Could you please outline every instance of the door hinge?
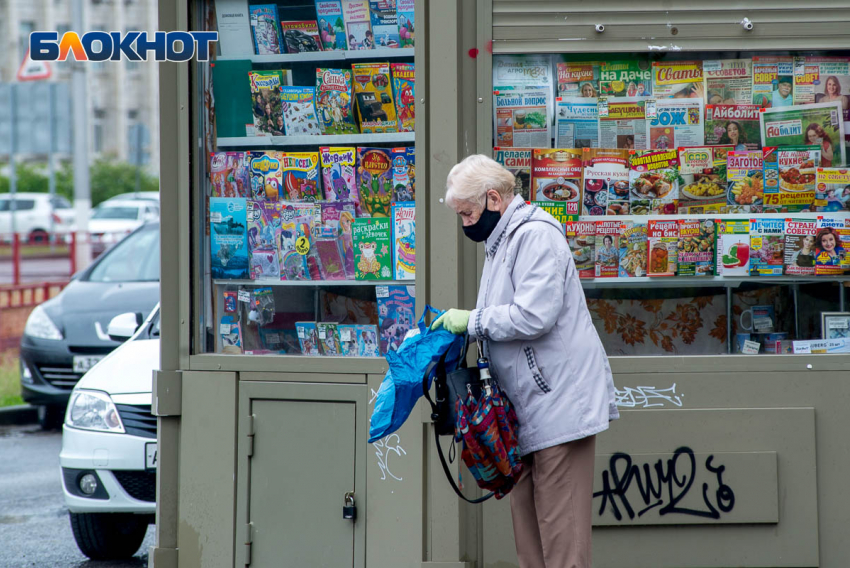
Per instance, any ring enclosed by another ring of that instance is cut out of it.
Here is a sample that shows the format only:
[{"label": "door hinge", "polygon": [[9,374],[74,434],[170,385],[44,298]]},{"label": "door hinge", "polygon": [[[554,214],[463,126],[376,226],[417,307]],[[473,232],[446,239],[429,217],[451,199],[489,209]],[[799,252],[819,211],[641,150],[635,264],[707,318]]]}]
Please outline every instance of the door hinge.
[{"label": "door hinge", "polygon": [[248,422],[248,430],[247,434],[248,438],[248,452],[247,454],[249,457],[253,455],[254,440],[255,432],[255,414],[250,414]]},{"label": "door hinge", "polygon": [[245,526],[245,537],[244,552],[245,564],[246,566],[251,564],[251,550],[253,539],[253,523],[248,522]]}]

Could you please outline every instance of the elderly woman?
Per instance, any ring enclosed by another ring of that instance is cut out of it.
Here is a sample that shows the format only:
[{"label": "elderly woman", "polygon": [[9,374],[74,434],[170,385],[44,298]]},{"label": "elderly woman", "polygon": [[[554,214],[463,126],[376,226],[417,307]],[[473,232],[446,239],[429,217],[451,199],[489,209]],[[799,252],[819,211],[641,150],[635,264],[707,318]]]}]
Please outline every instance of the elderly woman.
[{"label": "elderly woman", "polygon": [[560,224],[549,214],[514,195],[515,177],[491,158],[474,154],[455,166],[448,175],[446,202],[461,217],[464,234],[475,242],[484,242],[486,256],[476,309],[470,311],[451,309],[433,323],[457,334],[466,333],[482,341],[494,375],[515,406],[519,423],[518,440],[526,467],[521,479],[510,495],[517,554],[520,568],[591,567],[592,489],[596,434],[607,429],[610,421],[619,417],[609,363],[588,311],[577,272]]}]

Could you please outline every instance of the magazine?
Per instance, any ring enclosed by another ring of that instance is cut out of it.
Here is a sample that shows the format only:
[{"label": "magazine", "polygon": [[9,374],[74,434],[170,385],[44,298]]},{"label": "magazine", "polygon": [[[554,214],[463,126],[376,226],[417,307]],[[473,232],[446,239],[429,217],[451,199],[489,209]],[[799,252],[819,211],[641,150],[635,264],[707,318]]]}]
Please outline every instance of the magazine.
[{"label": "magazine", "polygon": [[392,209],[393,268],[395,280],[415,280],[416,235],[415,226],[415,203],[411,202],[393,204]]},{"label": "magazine", "polygon": [[532,188],[531,195],[532,201],[558,201],[567,203],[567,213],[573,215],[579,214],[579,205],[581,201],[582,151],[574,149],[536,149],[532,150]]},{"label": "magazine", "polygon": [[532,148],[510,148],[494,147],[494,159],[514,175],[516,184],[515,189],[515,194],[521,195],[525,201],[530,201],[531,175],[531,166]]},{"label": "magazine", "polygon": [[669,61],[661,62],[657,61],[652,63],[652,72],[653,76],[652,91],[653,97],[657,99],[682,98],[698,98],[704,100],[703,69],[702,61]]},{"label": "magazine", "polygon": [[247,203],[245,198],[222,198],[210,197],[209,202],[210,226],[210,257],[211,274],[213,279],[249,279],[249,255],[247,239]]},{"label": "magazine", "polygon": [[557,67],[557,97],[575,97],[594,98],[598,97],[599,89],[600,63],[596,62],[558,62]]},{"label": "magazine", "polygon": [[252,151],[250,159],[251,191],[251,198],[260,201],[277,201],[283,197],[281,159],[284,153],[275,151]]},{"label": "magazine", "polygon": [[679,219],[678,263],[677,268],[679,276],[713,276],[715,269],[715,224],[713,220],[707,219]]},{"label": "magazine", "polygon": [[842,106],[839,100],[827,103],[817,103],[804,105],[765,109],[760,114],[760,126],[763,147],[809,144],[821,146],[820,167],[831,167],[844,165],[844,142],[845,136]]},{"label": "magazine", "polygon": [[356,149],[352,147],[320,147],[319,152],[321,165],[324,199],[331,202],[343,200],[353,200],[356,208],[359,208],[359,195],[355,182]]},{"label": "magazine", "polygon": [[572,215],[567,213],[567,203],[563,202],[547,201],[530,201],[531,204],[542,209],[556,219],[562,226],[562,231],[566,231],[564,225],[568,222],[578,220],[579,216],[577,215]]},{"label": "magazine", "polygon": [[635,215],[664,214],[676,214],[678,206],[680,178],[678,172],[679,160],[677,150],[654,151],[631,150],[630,155],[630,171],[629,175],[630,195],[630,214]]},{"label": "magazine", "polygon": [[598,118],[599,138],[599,147],[604,148],[638,149],[640,150],[647,149],[645,107],[647,101],[633,97],[624,97],[616,99],[599,99]]},{"label": "magazine", "polygon": [[596,223],[593,221],[569,221],[565,223],[565,233],[569,247],[572,253],[577,272],[580,278],[594,278],[596,258],[595,253],[595,245]]},{"label": "magazine", "polygon": [[763,150],[765,186],[765,210],[775,212],[792,212],[811,211],[814,205],[816,189],[816,171],[820,164],[821,149],[817,146],[787,146],[783,147],[767,147]]},{"label": "magazine", "polygon": [[335,234],[331,237],[323,237],[315,239],[313,247],[319,260],[320,279],[338,281],[347,279],[345,271],[345,262],[343,252],[340,246],[340,241]]},{"label": "magazine", "polygon": [[846,211],[850,210],[850,170],[834,168],[817,168],[816,181],[816,192],[814,204],[816,210],[833,212],[838,211]]},{"label": "magazine", "polygon": [[280,21],[283,40],[283,44],[286,48],[286,52],[292,54],[297,53],[322,51],[322,41],[319,35],[318,25],[316,20],[310,21]]},{"label": "magazine", "polygon": [[338,324],[330,322],[316,322],[317,332],[320,345],[321,351],[324,356],[342,356],[343,354],[339,336]]},{"label": "magazine", "polygon": [[819,216],[816,223],[817,232],[815,246],[815,275],[841,275],[850,270],[850,257],[848,253],[850,249],[850,225],[844,217],[837,217]]},{"label": "magazine", "polygon": [[649,220],[647,228],[648,244],[648,259],[647,276],[662,276],[667,277],[676,275],[678,255],[679,225],[677,220]]},{"label": "magazine", "polygon": [[785,275],[804,276],[815,275],[817,222],[815,219],[796,219],[790,218],[785,220],[784,270]]},{"label": "magazine", "polygon": [[733,146],[700,146],[679,148],[679,172],[681,185],[679,195],[678,213],[683,214],[719,213],[726,211],[727,175],[727,156]]},{"label": "magazine", "polygon": [[400,45],[401,48],[413,48],[415,45],[415,0],[397,0],[397,10]]},{"label": "magazine", "polygon": [[253,5],[249,7],[251,28],[254,39],[255,53],[258,55],[269,55],[280,54],[284,52],[281,48],[281,33],[276,4],[266,4],[264,5]]},{"label": "magazine", "polygon": [[356,326],[349,324],[337,324],[337,330],[339,335],[341,351],[343,356],[350,357],[357,356],[357,339]]},{"label": "magazine", "polygon": [[599,95],[605,97],[652,97],[652,70],[648,61],[641,60],[637,61],[624,60],[622,61],[610,61],[602,62],[600,67],[599,90]]},{"label": "magazine", "polygon": [[598,103],[596,98],[558,97],[556,101],[556,116],[555,147],[562,148],[594,148],[599,147],[598,118]]},{"label": "magazine", "polygon": [[251,90],[254,131],[254,136],[284,135],[284,122],[281,105],[280,88],[285,84],[282,71],[250,71],[249,75]]},{"label": "magazine", "polygon": [[[493,91],[525,90],[544,91],[547,97],[546,102],[546,117],[554,117],[554,95],[555,91],[552,70],[551,56],[547,54],[532,54],[530,55],[504,55],[494,56],[492,60],[493,72]],[[507,146],[507,144],[496,144],[500,146]],[[516,147],[524,144],[517,143]],[[543,147],[551,147],[547,144]]]},{"label": "magazine", "polygon": [[415,125],[415,68],[413,63],[390,63],[392,77],[393,93],[398,121],[398,132],[413,132]]},{"label": "magazine", "polygon": [[287,152],[282,154],[281,163],[281,170],[283,174],[283,182],[286,199],[290,201],[315,202],[322,200],[322,190],[320,182],[319,152]]},{"label": "magazine", "polygon": [[375,48],[400,48],[399,28],[396,7],[396,0],[369,0],[369,5],[372,31],[374,35]]},{"label": "magazine", "polygon": [[736,213],[762,212],[765,192],[763,180],[763,158],[762,151],[730,151],[727,156],[727,172],[726,213]]},{"label": "magazine", "polygon": [[629,221],[620,224],[620,229],[618,249],[619,263],[618,276],[622,278],[646,277],[647,267],[647,249],[648,241],[646,224],[636,223]]},{"label": "magazine", "polygon": [[318,20],[318,27],[323,49],[324,51],[339,50],[347,50],[347,45],[345,27],[342,9],[342,4],[341,0],[316,0],[316,12]]},{"label": "magazine", "polygon": [[723,60],[703,60],[703,68],[705,99],[707,105],[752,104],[753,67],[751,59],[725,59]]},{"label": "magazine", "polygon": [[285,134],[289,136],[298,135],[319,135],[321,132],[315,110],[315,89],[311,87],[280,86],[281,103],[285,129]]},{"label": "magazine", "polygon": [[349,210],[344,209],[340,214],[339,226],[340,232],[340,244],[343,252],[345,273],[348,280],[353,280],[356,278],[354,244],[353,243],[353,224],[356,217],[354,213]]},{"label": "magazine", "polygon": [[795,105],[817,103],[840,102],[843,113],[843,119],[846,124],[850,118],[850,57],[821,57],[807,56],[795,58],[794,66],[794,79],[793,100]]},{"label": "magazine", "polygon": [[393,203],[410,202],[415,202],[415,147],[400,147],[390,149],[390,155],[392,167],[392,177]]},{"label": "magazine", "polygon": [[243,152],[212,152],[210,162],[210,173],[211,193],[212,197],[246,197],[245,193],[247,185],[244,180],[236,177],[244,175],[241,166]]},{"label": "magazine", "polygon": [[333,233],[339,235],[342,230],[342,225],[346,218],[344,214],[347,213],[351,218],[355,218],[355,207],[354,202],[350,200],[344,201],[339,200],[337,201],[328,201],[320,203],[321,209],[321,225],[322,229],[331,229]]},{"label": "magazine", "polygon": [[378,357],[381,355],[377,329],[377,325],[356,325],[357,356],[362,357]]},{"label": "magazine", "polygon": [[316,111],[322,134],[355,134],[359,132],[355,121],[352,106],[352,78],[351,71],[342,69],[330,69],[316,68]]},{"label": "magazine", "polygon": [[407,332],[415,326],[415,286],[402,285],[376,286],[376,296],[378,307],[380,341],[381,353],[385,355],[388,351],[397,351],[401,345]]},{"label": "magazine", "polygon": [[745,104],[736,104],[730,105],[722,104],[712,105],[706,105],[705,134],[705,145],[731,145],[735,151],[750,150],[758,150],[761,146],[761,141],[759,121],[760,109],[759,105]]},{"label": "magazine", "polygon": [[617,277],[619,272],[619,238],[621,221],[617,220],[608,220],[604,221],[596,221],[595,246],[595,270],[594,277],[601,278]]},{"label": "magazine", "polygon": [[699,146],[704,144],[704,127],[703,100],[698,98],[682,99],[657,100],[656,105],[656,116],[647,118],[646,123],[647,148],[654,150],[664,150],[690,146]]},{"label": "magazine", "polygon": [[373,32],[371,28],[371,20],[369,4],[369,0],[342,0],[342,6],[348,46],[348,50],[369,50],[374,49],[375,45]]},{"label": "magazine", "polygon": [[296,322],[296,330],[298,337],[302,355],[311,356],[321,356],[320,344],[316,322]]},{"label": "magazine", "polygon": [[783,274],[785,234],[785,223],[783,219],[751,219],[750,224],[751,257],[750,270],[750,276],[778,276]]},{"label": "magazine", "polygon": [[280,217],[281,221],[281,227],[278,236],[278,242],[280,273],[280,280],[299,281],[311,280],[305,255],[295,250],[298,239],[302,237],[309,242],[311,230],[309,222],[305,225],[301,221],[293,204],[282,204]]},{"label": "magazine", "polygon": [[723,220],[716,223],[716,241],[715,245],[716,257],[716,276],[749,276],[750,266],[750,249],[749,220]]},{"label": "magazine", "polygon": [[496,119],[496,145],[502,147],[524,147],[551,148],[551,120],[547,110],[551,105],[548,91],[534,90],[513,90],[503,91],[495,90],[494,95],[494,104]]},{"label": "magazine", "polygon": [[789,56],[754,56],[752,60],[753,74],[752,97],[752,103],[764,108],[789,106],[793,104],[793,58]]},{"label": "magazine", "polygon": [[291,204],[295,211],[296,236],[295,251],[304,256],[310,280],[323,280],[320,261],[316,244],[317,238],[321,237],[321,205],[317,203],[298,202]]},{"label": "magazine", "polygon": [[274,208],[269,208],[267,213],[264,206],[268,202],[261,202],[253,200],[246,200],[247,236],[248,248],[250,255],[250,279],[255,280],[269,278],[277,279],[279,275],[279,268],[277,252],[277,234],[279,227],[279,219],[274,219]]},{"label": "magazine", "polygon": [[219,335],[221,339],[222,349],[222,353],[227,354],[242,354],[242,341],[241,326],[236,316],[232,315],[224,315],[220,320]]},{"label": "magazine", "polygon": [[359,218],[354,221],[352,228],[353,241],[355,254],[355,279],[360,280],[391,280],[393,276],[392,263],[392,248],[390,218]]},{"label": "magazine", "polygon": [[390,75],[390,67],[388,63],[353,63],[352,68],[354,96],[357,103],[360,131],[365,134],[372,133],[398,132],[396,112],[396,108],[393,102]]},{"label": "magazine", "polygon": [[360,201],[361,210],[358,214],[369,217],[389,217],[391,204],[393,196],[392,179],[392,164],[390,150],[382,148],[357,147],[357,159],[356,180]]},{"label": "magazine", "polygon": [[629,211],[629,155],[626,149],[597,149],[585,148],[582,155],[584,187],[582,201],[581,214],[588,216],[617,215],[627,215]]}]

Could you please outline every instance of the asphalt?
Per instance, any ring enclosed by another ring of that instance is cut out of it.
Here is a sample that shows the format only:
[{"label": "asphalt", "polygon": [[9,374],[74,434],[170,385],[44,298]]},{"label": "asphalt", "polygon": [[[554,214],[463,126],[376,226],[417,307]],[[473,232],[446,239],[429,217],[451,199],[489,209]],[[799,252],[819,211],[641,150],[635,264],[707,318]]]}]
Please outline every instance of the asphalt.
[{"label": "asphalt", "polygon": [[141,549],[133,559],[122,562],[94,562],[87,559],[76,547],[64,502],[59,470],[59,454],[61,446],[61,431],[42,432],[36,425],[20,426],[0,426],[0,568],[143,568],[148,566],[148,548],[154,544],[154,528],[151,524]]}]

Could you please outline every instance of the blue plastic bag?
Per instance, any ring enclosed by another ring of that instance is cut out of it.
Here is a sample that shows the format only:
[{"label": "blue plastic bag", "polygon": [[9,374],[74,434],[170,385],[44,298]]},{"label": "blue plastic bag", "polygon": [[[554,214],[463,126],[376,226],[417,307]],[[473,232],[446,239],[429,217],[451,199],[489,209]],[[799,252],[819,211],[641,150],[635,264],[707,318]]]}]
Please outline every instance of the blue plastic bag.
[{"label": "blue plastic bag", "polygon": [[[425,317],[430,312],[438,316],[443,313],[427,305],[418,323],[419,333],[406,339],[397,350],[388,352],[386,358],[389,364],[389,369],[377,393],[374,410],[371,417],[369,444],[396,431],[407,419],[419,399],[423,394],[423,377],[430,363],[437,360],[446,352],[446,366],[449,370],[457,365],[465,340],[464,335],[456,335],[441,327],[434,330],[425,325]],[[429,387],[433,377],[429,376]]]}]

